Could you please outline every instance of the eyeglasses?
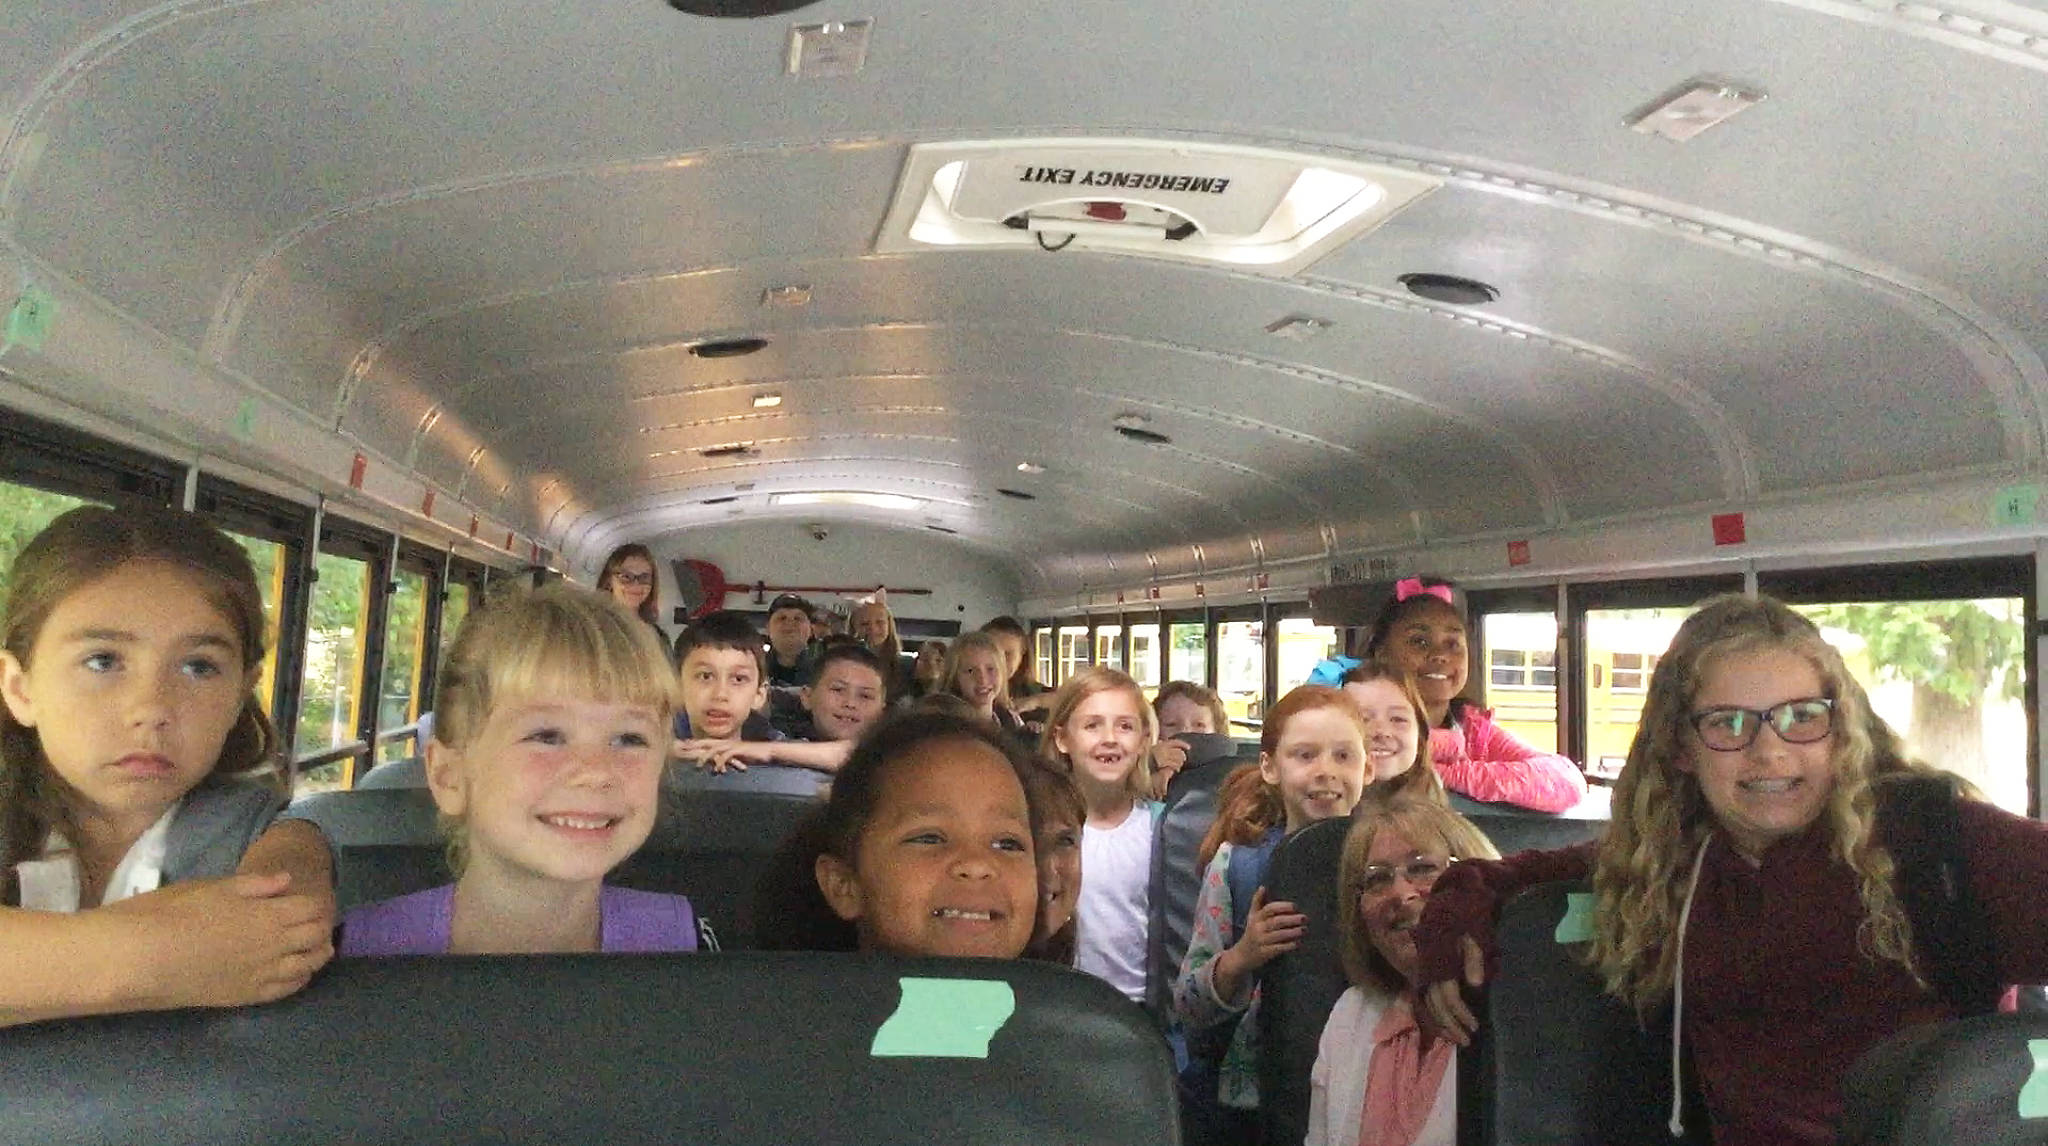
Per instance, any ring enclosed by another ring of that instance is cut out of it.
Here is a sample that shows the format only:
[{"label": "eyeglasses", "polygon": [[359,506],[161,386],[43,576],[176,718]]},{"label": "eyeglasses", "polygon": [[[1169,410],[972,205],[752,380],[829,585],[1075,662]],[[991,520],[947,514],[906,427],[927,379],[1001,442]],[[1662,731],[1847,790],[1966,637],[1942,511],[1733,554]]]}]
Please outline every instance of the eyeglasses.
[{"label": "eyeglasses", "polygon": [[1712,708],[1691,714],[1690,721],[1704,746],[1711,750],[1726,752],[1740,751],[1752,746],[1765,725],[1769,725],[1781,740],[1791,745],[1816,742],[1831,735],[1834,700],[1814,697],[1790,700],[1762,710],[1728,706]]},{"label": "eyeglasses", "polygon": [[1379,864],[1367,865],[1357,882],[1358,890],[1365,895],[1377,898],[1393,890],[1396,873],[1400,874],[1417,890],[1428,891],[1454,860],[1450,858],[1437,858],[1417,856],[1397,865]]},{"label": "eyeglasses", "polygon": [[640,586],[652,585],[654,580],[654,573],[650,572],[615,572],[612,579],[615,583]]}]

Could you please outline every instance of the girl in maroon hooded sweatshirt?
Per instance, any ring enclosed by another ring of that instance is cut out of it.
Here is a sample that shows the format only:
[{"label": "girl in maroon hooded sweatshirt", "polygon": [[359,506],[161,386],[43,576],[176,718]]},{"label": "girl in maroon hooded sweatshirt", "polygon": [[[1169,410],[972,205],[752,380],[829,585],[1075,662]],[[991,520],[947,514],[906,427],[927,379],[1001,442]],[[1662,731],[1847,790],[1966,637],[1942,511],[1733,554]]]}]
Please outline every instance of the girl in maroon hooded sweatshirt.
[{"label": "girl in maroon hooded sweatshirt", "polygon": [[[1813,624],[1774,600],[1728,596],[1711,599],[1683,624],[1655,672],[1637,736],[1614,790],[1614,819],[1604,839],[1574,849],[1454,865],[1435,887],[1416,937],[1432,1020],[1461,1044],[1476,1024],[1457,981],[1479,986],[1496,906],[1531,883],[1591,877],[1597,902],[1590,961],[1610,992],[1645,1015],[1675,1001],[1674,1057],[1681,1037],[1694,1059],[1717,1146],[1782,1146],[1834,1142],[1842,1075],[1860,1055],[1905,1026],[1957,1017],[1956,1009],[1933,990],[1901,899],[1879,792],[1893,779],[1932,772],[1903,758],[1898,742]],[[1957,807],[1971,890],[1991,929],[2002,982],[2038,982],[2048,972],[2048,826],[1966,798]]]}]

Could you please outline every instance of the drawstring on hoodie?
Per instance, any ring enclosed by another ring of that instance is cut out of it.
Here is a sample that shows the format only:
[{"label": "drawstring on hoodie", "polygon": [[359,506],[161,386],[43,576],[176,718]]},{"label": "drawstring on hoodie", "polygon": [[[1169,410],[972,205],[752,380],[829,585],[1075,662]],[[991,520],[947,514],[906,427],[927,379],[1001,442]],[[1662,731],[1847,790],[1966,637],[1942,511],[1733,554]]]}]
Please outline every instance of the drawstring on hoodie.
[{"label": "drawstring on hoodie", "polygon": [[1677,928],[1677,950],[1674,974],[1674,1006],[1671,1041],[1672,1104],[1668,1128],[1673,1138],[1683,1137],[1682,1106],[1683,1094],[1682,1083],[1681,1036],[1683,1010],[1684,944],[1688,921],[1706,855],[1712,840],[1711,832],[1701,843],[1692,868]]}]

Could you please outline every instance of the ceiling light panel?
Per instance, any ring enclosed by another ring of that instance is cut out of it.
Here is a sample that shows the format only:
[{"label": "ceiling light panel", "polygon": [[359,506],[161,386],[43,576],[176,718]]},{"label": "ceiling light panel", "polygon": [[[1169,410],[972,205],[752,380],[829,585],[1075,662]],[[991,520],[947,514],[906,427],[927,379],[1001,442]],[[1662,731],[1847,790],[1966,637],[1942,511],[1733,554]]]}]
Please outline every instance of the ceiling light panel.
[{"label": "ceiling light panel", "polygon": [[901,495],[846,491],[825,491],[821,492],[791,492],[771,495],[770,503],[777,506],[845,505],[896,511],[914,511],[925,506],[925,500]]}]

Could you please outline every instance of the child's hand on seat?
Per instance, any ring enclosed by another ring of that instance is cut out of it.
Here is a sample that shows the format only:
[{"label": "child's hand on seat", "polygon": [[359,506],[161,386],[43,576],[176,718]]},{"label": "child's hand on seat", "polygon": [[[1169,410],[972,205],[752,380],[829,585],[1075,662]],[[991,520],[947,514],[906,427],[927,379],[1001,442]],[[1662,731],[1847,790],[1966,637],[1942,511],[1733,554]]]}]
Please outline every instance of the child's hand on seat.
[{"label": "child's hand on seat", "polygon": [[1262,887],[1256,893],[1247,920],[1244,935],[1232,946],[1241,970],[1252,970],[1298,947],[1305,930],[1306,918],[1290,901],[1267,902],[1267,890]]},{"label": "child's hand on seat", "polygon": [[280,872],[181,883],[120,901],[94,912],[117,929],[112,938],[136,955],[134,964],[144,980],[136,984],[138,997],[147,1000],[150,1009],[198,1006],[221,1007],[271,1002],[299,991],[333,956],[331,899],[290,893],[291,876]]},{"label": "child's hand on seat", "polygon": [[1155,745],[1152,754],[1153,789],[1152,798],[1156,800],[1164,798],[1167,787],[1173,776],[1184,767],[1190,746],[1182,740],[1168,738]]},{"label": "child's hand on seat", "polygon": [[766,763],[774,759],[774,742],[756,741],[744,741],[735,739],[713,740],[676,741],[673,754],[681,758],[694,760],[697,767],[719,773],[746,770],[747,762]]}]

